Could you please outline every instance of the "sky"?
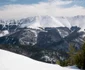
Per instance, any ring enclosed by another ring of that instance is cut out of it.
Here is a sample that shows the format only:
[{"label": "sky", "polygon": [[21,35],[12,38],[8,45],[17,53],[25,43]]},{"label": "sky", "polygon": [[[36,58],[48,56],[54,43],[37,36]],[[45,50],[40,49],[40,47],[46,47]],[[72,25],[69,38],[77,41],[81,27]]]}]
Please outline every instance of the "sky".
[{"label": "sky", "polygon": [[0,0],[0,19],[16,19],[25,17],[36,16],[46,16],[44,15],[53,16],[74,16],[81,15],[85,15],[85,0]]}]

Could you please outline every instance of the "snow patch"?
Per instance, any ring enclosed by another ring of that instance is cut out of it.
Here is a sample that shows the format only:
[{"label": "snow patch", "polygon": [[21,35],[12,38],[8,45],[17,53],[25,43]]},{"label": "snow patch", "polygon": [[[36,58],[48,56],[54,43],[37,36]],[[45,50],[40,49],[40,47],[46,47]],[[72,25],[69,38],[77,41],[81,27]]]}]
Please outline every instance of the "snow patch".
[{"label": "snow patch", "polygon": [[0,37],[2,37],[9,34],[9,31],[7,30],[3,30],[5,31],[0,31]]}]

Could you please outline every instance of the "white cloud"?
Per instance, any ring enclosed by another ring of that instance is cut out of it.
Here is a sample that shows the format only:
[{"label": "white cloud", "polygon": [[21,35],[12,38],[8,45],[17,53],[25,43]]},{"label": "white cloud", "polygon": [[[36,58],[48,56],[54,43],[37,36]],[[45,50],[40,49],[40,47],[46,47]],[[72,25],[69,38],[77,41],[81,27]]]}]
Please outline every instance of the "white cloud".
[{"label": "white cloud", "polygon": [[72,3],[74,1],[67,1],[55,0],[47,0],[50,2],[48,3],[59,5],[64,5]]},{"label": "white cloud", "polygon": [[55,2],[58,2],[56,1],[54,2],[49,2],[51,3],[47,2],[47,3],[42,2],[38,4],[24,5],[16,4],[18,5],[6,5],[3,7],[1,7],[0,12],[0,18],[3,19],[19,18],[20,18],[32,16],[37,16],[42,15],[42,16],[46,15],[53,16],[70,16],[81,15],[85,15],[85,9],[82,7],[75,6],[68,8],[64,8],[60,6],[66,4],[67,4],[69,3],[62,2],[61,4],[61,0],[60,2],[59,0],[60,4]]}]

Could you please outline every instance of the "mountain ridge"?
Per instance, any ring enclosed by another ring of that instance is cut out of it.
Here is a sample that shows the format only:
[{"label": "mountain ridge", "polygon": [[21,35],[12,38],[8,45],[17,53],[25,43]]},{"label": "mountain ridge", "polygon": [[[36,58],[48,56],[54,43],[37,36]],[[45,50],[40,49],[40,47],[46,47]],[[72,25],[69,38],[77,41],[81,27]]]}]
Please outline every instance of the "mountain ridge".
[{"label": "mountain ridge", "polygon": [[84,28],[85,23],[84,25],[85,21],[84,18],[85,20],[85,16],[81,16],[67,17],[60,17],[46,16],[33,16],[35,17],[30,17],[24,18],[17,20],[11,19],[13,20],[9,20],[3,21],[5,20],[0,20],[0,24],[3,24],[3,26],[8,25],[18,25],[22,28],[25,27],[30,28],[39,29],[39,27],[45,28],[46,27],[66,27],[71,28],[73,26],[77,26],[81,28],[81,31],[84,31],[85,27]]}]

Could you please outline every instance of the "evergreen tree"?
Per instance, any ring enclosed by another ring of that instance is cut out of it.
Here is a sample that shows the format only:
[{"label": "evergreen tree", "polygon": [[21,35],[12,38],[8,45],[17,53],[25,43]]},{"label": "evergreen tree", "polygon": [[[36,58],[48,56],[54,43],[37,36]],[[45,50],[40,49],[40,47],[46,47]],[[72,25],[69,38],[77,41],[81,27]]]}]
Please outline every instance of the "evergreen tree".
[{"label": "evergreen tree", "polygon": [[78,52],[75,58],[75,62],[78,67],[82,69],[85,69],[85,42],[83,46],[82,45],[82,50]]},{"label": "evergreen tree", "polygon": [[72,44],[70,44],[69,51],[68,53],[69,57],[67,61],[68,63],[68,65],[74,65],[75,63],[75,59],[74,58],[76,54],[76,50]]}]

